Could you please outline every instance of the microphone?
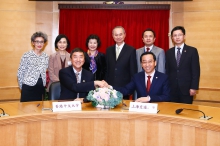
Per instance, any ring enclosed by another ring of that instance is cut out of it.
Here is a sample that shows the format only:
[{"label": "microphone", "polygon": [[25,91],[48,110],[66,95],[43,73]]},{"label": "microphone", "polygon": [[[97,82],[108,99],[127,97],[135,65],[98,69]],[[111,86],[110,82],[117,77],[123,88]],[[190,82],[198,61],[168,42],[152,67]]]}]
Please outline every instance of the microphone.
[{"label": "microphone", "polygon": [[191,109],[181,108],[176,110],[176,114],[180,114],[183,110],[188,110],[201,112],[203,115],[203,116],[200,117],[200,119],[207,120],[211,119],[213,117],[207,116],[206,117],[205,113],[200,110]]},{"label": "microphone", "polygon": [[10,115],[6,114],[2,108],[0,108],[2,110],[2,114],[0,114],[0,117],[8,116]]}]

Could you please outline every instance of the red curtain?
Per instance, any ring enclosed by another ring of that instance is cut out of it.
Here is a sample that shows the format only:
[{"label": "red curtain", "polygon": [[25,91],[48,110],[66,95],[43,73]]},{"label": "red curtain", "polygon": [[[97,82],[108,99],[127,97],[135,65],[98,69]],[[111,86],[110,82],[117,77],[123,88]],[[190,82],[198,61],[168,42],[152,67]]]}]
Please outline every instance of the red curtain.
[{"label": "red curtain", "polygon": [[169,49],[168,30],[169,32],[169,10],[118,10],[96,9],[60,9],[59,30],[59,34],[65,34],[70,39],[70,43],[71,47],[69,51],[70,51],[76,47],[79,47],[86,51],[87,49],[85,44],[87,36],[91,34],[96,34],[100,37],[101,41],[101,46],[98,51],[105,53],[108,46],[115,44],[112,37],[112,29],[116,26],[123,26],[126,31],[126,35],[125,42],[130,45],[137,49],[144,46],[142,39],[142,32],[147,28],[152,28],[156,34],[156,38],[155,45],[160,47],[164,49],[165,51]]}]

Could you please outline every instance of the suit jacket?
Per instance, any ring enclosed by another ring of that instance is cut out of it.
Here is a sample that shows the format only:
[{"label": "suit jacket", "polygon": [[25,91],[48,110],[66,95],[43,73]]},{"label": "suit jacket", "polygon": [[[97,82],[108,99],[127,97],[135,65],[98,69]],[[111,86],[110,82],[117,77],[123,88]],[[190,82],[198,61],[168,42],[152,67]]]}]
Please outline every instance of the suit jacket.
[{"label": "suit jacket", "polygon": [[135,73],[137,73],[136,53],[135,49],[132,47],[126,44],[125,43],[119,55],[117,61],[116,58],[115,45],[108,48],[107,47],[106,54],[107,72],[106,76],[106,80],[108,83],[109,84],[115,86],[124,86],[128,83],[129,83],[132,77]]},{"label": "suit jacket", "polygon": [[77,85],[77,80],[72,66],[70,66],[66,68],[60,70],[59,75],[59,77],[61,85],[61,90],[60,99],[73,99],[77,98],[77,93],[79,93],[79,96],[80,98],[85,97],[87,96],[89,91],[95,89],[94,84],[94,77],[92,73],[84,69],[82,69],[81,79],[81,83],[78,83]]},{"label": "suit jacket", "polygon": [[138,99],[139,98],[142,97],[146,97],[149,95],[151,99],[150,102],[155,102],[170,101],[170,89],[169,84],[168,77],[166,74],[155,71],[155,72],[151,85],[149,93],[148,94],[146,90],[145,77],[145,72],[143,71],[134,75],[131,81],[126,86],[122,87],[112,87],[115,89],[119,91],[124,95],[126,95],[132,93],[133,93],[134,90],[136,90]]},{"label": "suit jacket", "polygon": [[[51,83],[58,81],[59,81],[59,72],[61,68],[61,62],[60,57],[61,59],[59,52],[54,52],[56,53],[51,54],[49,58],[48,72],[49,74],[50,81],[47,88],[47,91],[49,91],[49,86],[50,88]],[[71,61],[70,56],[71,55],[67,52],[65,52],[66,61],[65,62],[65,67],[66,67],[70,66],[68,65],[68,61]]]},{"label": "suit jacket", "polygon": [[199,58],[198,52],[196,48],[184,44],[180,61],[179,66],[178,68],[177,66],[175,54],[175,47],[174,47],[170,49],[166,52],[166,72],[169,77],[170,82],[171,86],[171,93],[175,92],[176,83],[177,83],[183,95],[189,95],[189,89],[195,89],[197,90],[199,86],[200,71],[200,67]]},{"label": "suit jacket", "polygon": [[[156,70],[160,72],[165,73],[165,54],[164,50],[158,47],[153,45],[153,47],[151,51],[151,52],[155,54],[157,63],[156,68]],[[138,72],[139,72],[143,71],[140,61],[140,57],[145,51],[144,49],[146,48],[143,47],[138,49],[137,48],[136,53],[137,62]]]},{"label": "suit jacket", "polygon": [[[106,72],[106,59],[104,54],[99,52],[95,58],[96,63],[97,67],[97,70],[94,75],[96,81],[97,80],[104,80]],[[90,64],[90,58],[86,52],[85,54],[85,62],[83,66],[83,68],[91,72],[90,68],[89,70]]]}]

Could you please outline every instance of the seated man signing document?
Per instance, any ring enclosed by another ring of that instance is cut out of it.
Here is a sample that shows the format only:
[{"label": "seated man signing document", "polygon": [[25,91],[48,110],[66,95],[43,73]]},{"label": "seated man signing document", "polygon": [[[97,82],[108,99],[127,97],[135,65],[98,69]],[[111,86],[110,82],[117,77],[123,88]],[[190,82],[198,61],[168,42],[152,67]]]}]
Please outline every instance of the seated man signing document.
[{"label": "seated man signing document", "polygon": [[69,100],[71,99],[75,101],[81,101],[82,103],[87,101],[87,99],[85,98],[90,90],[94,90],[96,86],[101,87],[105,87],[109,85],[103,80],[104,81],[94,81],[94,75],[90,72],[82,68],[82,64],[83,65],[85,61],[85,57],[84,52],[83,50],[79,48],[74,48],[76,49],[73,49],[70,55],[72,66],[62,69],[59,72],[59,77],[61,85],[61,91],[60,100]]},{"label": "seated man signing document", "polygon": [[137,98],[134,102],[161,102],[170,101],[170,89],[168,80],[168,76],[166,74],[159,72],[155,70],[156,64],[156,56],[151,52],[146,52],[141,55],[140,59],[141,65],[144,71],[138,73],[134,75],[131,81],[124,87],[115,87],[113,88],[119,91],[124,95],[132,94],[135,89],[137,92]]}]

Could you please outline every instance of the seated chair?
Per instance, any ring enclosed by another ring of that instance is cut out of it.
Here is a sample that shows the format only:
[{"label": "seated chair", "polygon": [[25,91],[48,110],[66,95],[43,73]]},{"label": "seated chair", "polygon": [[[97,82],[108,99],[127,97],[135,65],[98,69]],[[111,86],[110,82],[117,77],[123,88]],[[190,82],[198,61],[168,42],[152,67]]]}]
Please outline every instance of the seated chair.
[{"label": "seated chair", "polygon": [[48,96],[49,100],[58,100],[60,98],[60,94],[61,90],[60,83],[58,80],[57,82],[53,82],[50,86],[49,91],[49,98]]}]

